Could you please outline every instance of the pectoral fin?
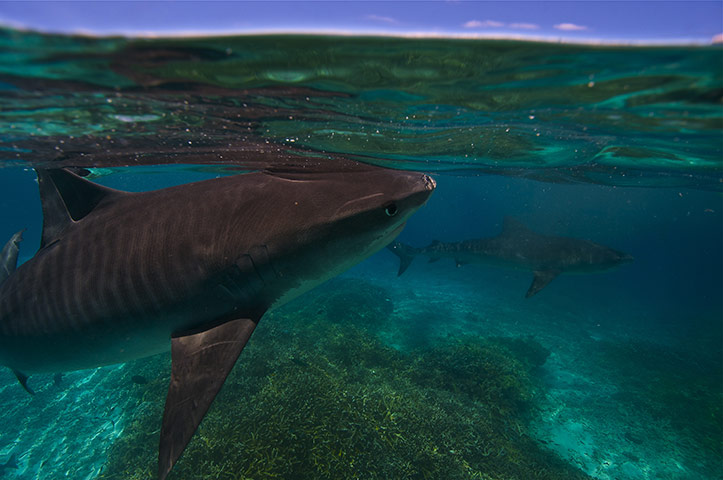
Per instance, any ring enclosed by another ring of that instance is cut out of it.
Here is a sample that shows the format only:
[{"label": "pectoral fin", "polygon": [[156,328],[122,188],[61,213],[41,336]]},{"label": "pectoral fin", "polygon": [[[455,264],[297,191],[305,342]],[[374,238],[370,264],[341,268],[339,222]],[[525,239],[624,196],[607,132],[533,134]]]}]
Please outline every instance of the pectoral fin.
[{"label": "pectoral fin", "polygon": [[28,386],[27,382],[28,380],[28,376],[21,372],[17,370],[13,370],[13,372],[21,385],[29,394],[33,395],[36,393]]},{"label": "pectoral fin", "polygon": [[172,373],[164,413],[159,446],[159,479],[164,480],[187,445],[221,387],[256,326],[257,321],[250,319],[236,319],[200,333],[172,338]]},{"label": "pectoral fin", "polygon": [[528,298],[534,295],[538,292],[553,280],[561,272],[550,270],[544,271],[535,271],[533,281],[526,294],[525,297]]}]

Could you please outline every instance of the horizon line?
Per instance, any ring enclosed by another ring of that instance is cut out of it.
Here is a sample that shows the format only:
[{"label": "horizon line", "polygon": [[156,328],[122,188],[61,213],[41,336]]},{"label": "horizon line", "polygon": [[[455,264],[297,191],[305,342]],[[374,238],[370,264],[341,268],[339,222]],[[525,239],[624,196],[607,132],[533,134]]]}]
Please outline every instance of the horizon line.
[{"label": "horizon line", "polygon": [[123,29],[100,31],[91,29],[55,30],[44,30],[0,20],[0,28],[38,34],[100,38],[122,37],[129,39],[166,39],[230,37],[235,36],[293,35],[324,36],[414,38],[476,40],[500,40],[607,46],[714,46],[723,44],[723,34],[719,34],[707,40],[699,38],[659,38],[637,39],[591,37],[578,37],[502,32],[468,32],[396,31],[365,29],[360,30],[319,28],[271,28],[224,30],[186,29],[170,30],[133,30]]}]

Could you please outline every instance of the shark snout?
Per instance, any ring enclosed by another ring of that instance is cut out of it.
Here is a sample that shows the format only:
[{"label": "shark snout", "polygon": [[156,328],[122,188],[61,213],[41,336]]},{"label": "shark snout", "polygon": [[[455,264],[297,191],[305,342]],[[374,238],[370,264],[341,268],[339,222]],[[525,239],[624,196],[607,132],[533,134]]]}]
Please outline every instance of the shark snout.
[{"label": "shark snout", "polygon": [[425,189],[429,191],[433,191],[436,187],[436,183],[433,178],[423,173],[422,178],[422,182],[424,183]]},{"label": "shark snout", "polygon": [[634,259],[634,257],[628,253],[617,250],[612,250],[614,255],[613,260],[616,265],[628,263],[632,262]]},{"label": "shark snout", "polygon": [[419,208],[425,204],[436,188],[436,181],[428,175],[420,172],[395,172],[397,181],[393,188],[394,195],[403,211],[410,215]]}]

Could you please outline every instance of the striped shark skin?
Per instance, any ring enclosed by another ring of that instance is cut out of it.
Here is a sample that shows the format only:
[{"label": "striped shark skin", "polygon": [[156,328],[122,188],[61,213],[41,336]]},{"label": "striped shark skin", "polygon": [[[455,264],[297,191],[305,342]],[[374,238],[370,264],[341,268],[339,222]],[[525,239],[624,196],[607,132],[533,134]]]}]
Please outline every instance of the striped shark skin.
[{"label": "striped shark skin", "polygon": [[44,221],[41,245],[34,257],[16,268],[21,231],[12,237],[0,254],[0,363],[11,368],[29,393],[28,375],[40,372],[61,372],[122,362],[171,350],[172,370],[160,435],[158,478],[165,479],[182,453],[264,313],[283,304],[355,264],[387,245],[403,228],[407,219],[428,200],[436,184],[424,174],[363,167],[355,170],[308,173],[266,171],[225,177],[142,193],[130,193],[103,187],[63,169],[37,170]]},{"label": "striped shark skin", "polygon": [[533,281],[526,293],[525,298],[532,297],[561,273],[574,273],[585,274],[605,271],[634,260],[631,255],[582,239],[544,235],[534,232],[519,222],[511,218],[505,218],[502,231],[498,236],[490,238],[481,238],[449,243],[434,241],[429,246],[420,248],[410,246],[400,242],[394,242],[386,247],[400,259],[399,276],[403,274],[417,255],[429,256],[429,263],[444,258],[452,258],[458,267],[470,263],[480,263],[533,271],[534,276]]}]

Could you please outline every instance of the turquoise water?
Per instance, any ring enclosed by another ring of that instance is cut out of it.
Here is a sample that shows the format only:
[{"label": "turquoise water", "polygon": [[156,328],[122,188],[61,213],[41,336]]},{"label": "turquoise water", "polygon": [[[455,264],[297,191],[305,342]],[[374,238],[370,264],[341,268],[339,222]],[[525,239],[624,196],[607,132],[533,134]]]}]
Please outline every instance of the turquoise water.
[{"label": "turquoise water", "polygon": [[[532,278],[530,271],[416,258],[403,276],[397,277],[398,259],[386,250],[264,319],[171,478],[475,478],[720,479],[723,459],[723,52],[720,47],[618,47],[465,40],[281,36],[140,40],[61,37],[4,30],[0,32],[0,177],[1,239],[27,226],[19,261],[30,259],[39,243],[42,220],[33,167],[82,167],[96,182],[134,192],[260,168],[326,169],[348,159],[432,174],[439,187],[427,205],[411,218],[398,240],[417,246],[498,235],[507,216],[547,235],[583,238],[633,255],[633,262],[599,274],[559,276],[532,298],[523,298]],[[9,370],[0,372],[0,398],[6,414],[0,432],[0,466],[14,455],[16,460],[0,471],[1,478],[152,478],[164,396],[169,376],[168,358],[163,355],[127,364],[65,374],[58,385],[51,374],[31,377],[36,396],[27,396]]]}]

